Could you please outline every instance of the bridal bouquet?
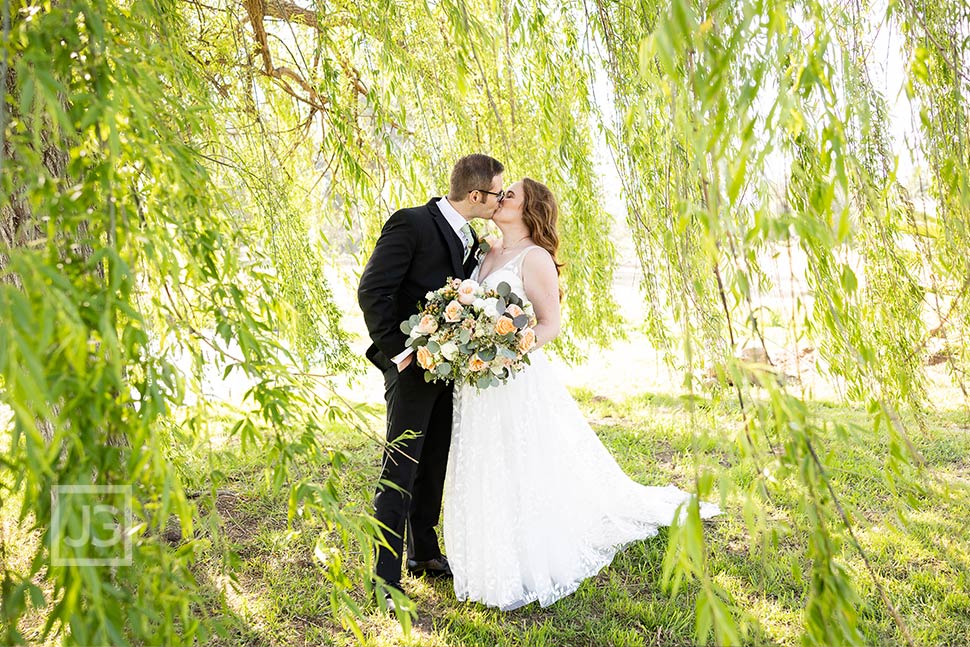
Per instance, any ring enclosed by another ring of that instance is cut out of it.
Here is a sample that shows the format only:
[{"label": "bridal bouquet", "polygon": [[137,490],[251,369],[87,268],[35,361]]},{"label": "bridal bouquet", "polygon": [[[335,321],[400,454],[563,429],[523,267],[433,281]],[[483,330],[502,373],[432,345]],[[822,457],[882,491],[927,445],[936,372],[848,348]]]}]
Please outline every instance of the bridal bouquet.
[{"label": "bridal bouquet", "polygon": [[425,370],[425,381],[448,381],[485,388],[503,383],[530,362],[527,354],[536,344],[534,328],[536,321],[531,304],[512,292],[508,283],[502,282],[493,291],[470,279],[464,280],[449,278],[443,288],[427,293],[425,309],[401,323],[401,330],[408,335],[407,346],[415,349],[417,362]]}]

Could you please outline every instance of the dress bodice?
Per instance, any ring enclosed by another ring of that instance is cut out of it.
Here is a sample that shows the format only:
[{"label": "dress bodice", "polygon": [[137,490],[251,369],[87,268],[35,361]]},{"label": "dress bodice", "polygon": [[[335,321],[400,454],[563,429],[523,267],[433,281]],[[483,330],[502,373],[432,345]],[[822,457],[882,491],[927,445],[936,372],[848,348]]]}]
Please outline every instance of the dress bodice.
[{"label": "dress bodice", "polygon": [[[503,265],[493,270],[485,277],[484,281],[480,281],[483,286],[494,289],[503,281],[509,284],[513,292],[524,300],[528,300],[524,288],[524,283],[522,277],[522,266],[525,258],[530,250],[538,248],[535,244],[524,249]],[[481,265],[479,264],[475,269],[471,278],[478,281],[480,273]]]}]

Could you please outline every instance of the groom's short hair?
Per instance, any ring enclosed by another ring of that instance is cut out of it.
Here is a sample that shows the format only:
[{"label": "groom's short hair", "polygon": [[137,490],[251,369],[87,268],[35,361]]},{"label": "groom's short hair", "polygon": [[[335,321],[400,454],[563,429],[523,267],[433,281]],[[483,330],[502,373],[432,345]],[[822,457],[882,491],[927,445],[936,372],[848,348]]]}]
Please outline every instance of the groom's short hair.
[{"label": "groom's short hair", "polygon": [[504,171],[504,167],[498,160],[483,154],[472,154],[461,158],[454,166],[450,180],[450,189],[448,198],[453,201],[463,201],[472,190],[490,190],[492,179]]}]

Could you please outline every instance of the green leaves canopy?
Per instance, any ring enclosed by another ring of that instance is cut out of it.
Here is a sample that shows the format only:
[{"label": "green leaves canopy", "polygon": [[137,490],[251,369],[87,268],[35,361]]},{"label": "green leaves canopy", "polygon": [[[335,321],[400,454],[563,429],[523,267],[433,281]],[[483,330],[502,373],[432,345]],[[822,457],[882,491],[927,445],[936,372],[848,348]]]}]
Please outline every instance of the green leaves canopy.
[{"label": "green leaves canopy", "polygon": [[[282,488],[299,453],[324,452],[317,437],[325,421],[354,411],[320,392],[311,364],[339,373],[353,366],[329,283],[341,258],[365,255],[389,212],[444,192],[451,163],[465,153],[483,150],[503,160],[509,180],[528,175],[548,184],[561,199],[566,325],[558,350],[577,357],[581,340],[607,342],[622,332],[611,290],[615,255],[594,162],[594,134],[601,128],[619,172],[644,281],[649,338],[683,369],[691,390],[704,362],[722,363],[744,411],[741,440],[757,470],[747,499],[753,533],[763,528],[770,483],[787,475],[803,486],[813,560],[813,584],[806,599],[806,642],[821,644],[859,639],[852,580],[838,561],[838,542],[853,540],[850,522],[829,482],[813,421],[800,398],[778,384],[766,384],[768,398],[753,400],[734,354],[746,340],[760,341],[767,324],[759,299],[769,282],[757,263],[768,252],[797,248],[805,255],[812,299],[792,307],[792,344],[810,338],[849,397],[868,402],[874,424],[888,430],[893,447],[886,479],[907,478],[911,452],[896,410],[926,405],[925,377],[915,361],[929,337],[923,319],[927,301],[954,349],[947,362],[960,385],[967,366],[968,221],[966,7],[956,2],[890,2],[885,15],[866,15],[857,4],[779,1],[638,3],[337,1],[310,8],[278,0],[269,3],[13,2],[3,44],[5,101],[2,115],[0,350],[1,397],[14,411],[13,433],[3,449],[3,492],[21,497],[21,512],[49,539],[51,488],[58,483],[131,484],[136,502],[135,565],[110,573],[83,566],[52,566],[43,541],[27,574],[4,569],[4,643],[23,642],[16,625],[27,605],[43,603],[28,582],[44,566],[56,600],[46,629],[68,631],[74,643],[191,643],[211,626],[192,603],[194,541],[173,552],[152,535],[175,513],[188,536],[193,518],[180,469],[167,458],[182,439],[205,439],[214,410],[205,400],[189,406],[183,395],[200,391],[201,368],[213,361],[256,382],[229,426],[244,448],[256,444],[272,456],[271,481]],[[896,179],[885,102],[870,82],[865,36],[881,26],[902,33],[910,70],[906,91],[919,117],[917,154],[927,169],[918,203]],[[735,643],[740,631],[729,598],[705,572],[703,542],[696,510],[672,534],[668,580],[696,576],[703,590],[697,606],[697,638]],[[305,503],[338,528],[344,541],[366,543],[377,531],[367,519],[345,514],[329,483],[291,482],[291,516]],[[353,580],[336,558],[325,565],[339,603],[352,603]],[[613,103],[597,103],[593,90],[602,71]],[[711,474],[698,468],[695,481],[702,496],[711,488]],[[194,362],[190,372],[177,369],[172,358],[187,352]],[[202,486],[215,490],[221,476],[214,466]],[[780,166],[784,176],[780,195],[769,177]],[[82,513],[81,501],[65,510],[68,520]],[[340,456],[332,453],[333,479],[339,478]]]}]

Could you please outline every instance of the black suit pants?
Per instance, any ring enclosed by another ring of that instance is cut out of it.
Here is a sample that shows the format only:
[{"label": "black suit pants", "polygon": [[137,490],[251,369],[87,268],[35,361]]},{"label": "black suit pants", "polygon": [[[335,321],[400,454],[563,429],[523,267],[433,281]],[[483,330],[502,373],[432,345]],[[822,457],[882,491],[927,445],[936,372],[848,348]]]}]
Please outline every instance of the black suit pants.
[{"label": "black suit pants", "polygon": [[[400,374],[394,365],[384,371],[387,411],[387,442],[393,442],[409,429],[418,432],[418,436],[384,452],[381,477],[375,497],[375,517],[391,531],[383,531],[391,549],[378,547],[376,574],[392,584],[400,582],[403,539],[407,525],[407,554],[409,558],[424,561],[441,556],[435,527],[439,520],[451,436],[452,414],[452,386],[448,383],[425,383],[423,369],[413,360]],[[388,481],[398,488],[387,485],[382,481]]]}]

